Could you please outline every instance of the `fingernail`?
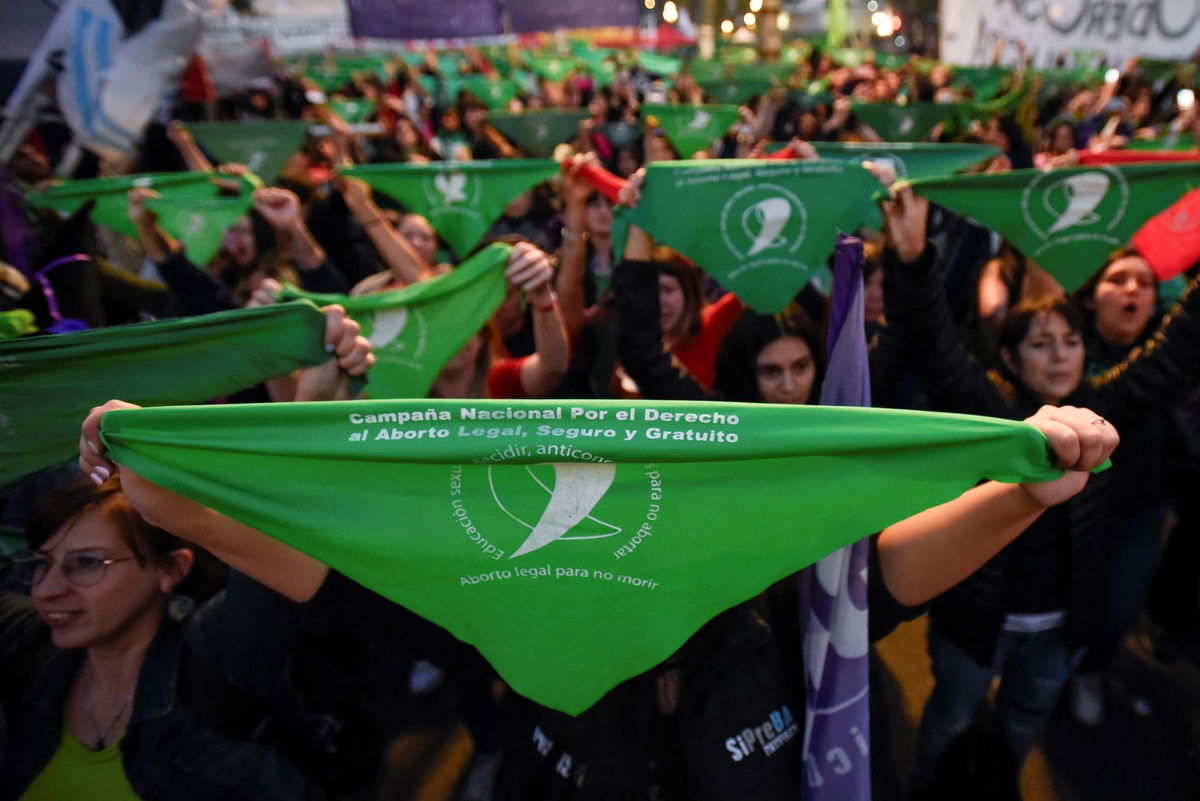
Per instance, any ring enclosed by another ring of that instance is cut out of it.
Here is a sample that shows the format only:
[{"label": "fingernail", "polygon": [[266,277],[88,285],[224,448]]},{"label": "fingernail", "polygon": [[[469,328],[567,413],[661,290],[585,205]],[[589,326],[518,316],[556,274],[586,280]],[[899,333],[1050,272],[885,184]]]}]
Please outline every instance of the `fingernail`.
[{"label": "fingernail", "polygon": [[111,477],[111,471],[107,468],[103,466],[96,466],[93,472],[94,472],[102,476],[106,480]]},{"label": "fingernail", "polygon": [[331,354],[335,352],[336,346],[332,343],[326,343],[324,347],[326,353]]},{"label": "fingernail", "polygon": [[86,443],[89,449],[94,453],[98,455],[100,454],[100,452],[96,445],[91,441],[87,439]]},{"label": "fingernail", "polygon": [[95,484],[100,485],[104,484],[105,479],[96,472],[92,472],[89,477]]}]

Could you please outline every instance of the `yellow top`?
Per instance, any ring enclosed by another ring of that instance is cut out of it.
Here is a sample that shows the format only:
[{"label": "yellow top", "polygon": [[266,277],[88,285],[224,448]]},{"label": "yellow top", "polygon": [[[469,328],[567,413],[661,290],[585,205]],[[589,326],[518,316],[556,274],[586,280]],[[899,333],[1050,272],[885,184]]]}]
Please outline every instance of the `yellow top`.
[{"label": "yellow top", "polygon": [[90,749],[75,737],[68,724],[64,721],[62,736],[59,747],[49,763],[21,797],[20,801],[118,801],[138,801],[138,797],[133,790],[124,773],[118,741],[98,751]]}]

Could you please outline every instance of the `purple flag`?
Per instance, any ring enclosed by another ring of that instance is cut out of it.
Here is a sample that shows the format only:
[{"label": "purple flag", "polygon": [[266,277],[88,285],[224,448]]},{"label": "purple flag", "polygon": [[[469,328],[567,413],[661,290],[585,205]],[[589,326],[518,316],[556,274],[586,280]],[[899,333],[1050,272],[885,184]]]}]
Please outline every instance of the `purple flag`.
[{"label": "purple flag", "polygon": [[500,35],[502,31],[499,0],[348,0],[351,32],[356,37],[399,39],[451,39]]},{"label": "purple flag", "polygon": [[[804,753],[807,797],[810,801],[839,801],[850,798],[870,801],[867,585],[868,542],[864,540],[832,553],[800,574],[801,619],[805,634],[806,691],[807,707]],[[862,296],[863,245],[860,239],[841,235],[834,255],[832,309],[828,338],[828,362],[820,400],[821,405],[871,406]]]},{"label": "purple flag", "polygon": [[632,27],[638,25],[638,13],[642,5],[641,0],[608,0],[604,3],[593,0],[505,0],[504,4],[510,18],[513,31],[519,33],[539,31],[551,31],[557,28]]}]

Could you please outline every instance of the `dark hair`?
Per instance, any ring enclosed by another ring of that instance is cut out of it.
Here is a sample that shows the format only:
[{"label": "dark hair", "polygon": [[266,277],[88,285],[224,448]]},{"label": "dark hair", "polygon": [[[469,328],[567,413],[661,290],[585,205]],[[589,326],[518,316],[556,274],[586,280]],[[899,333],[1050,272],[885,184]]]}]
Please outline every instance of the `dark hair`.
[{"label": "dark hair", "polygon": [[1011,309],[1002,322],[1000,328],[998,345],[1001,350],[1007,350],[1016,360],[1020,343],[1025,339],[1034,319],[1041,314],[1058,314],[1063,317],[1072,332],[1082,332],[1084,328],[1084,319],[1076,303],[1071,299],[1053,295],[1044,295],[1024,299]]},{"label": "dark hair", "polygon": [[[689,260],[677,252],[663,245],[654,249],[653,258],[661,275],[668,275],[676,279],[680,285],[684,296],[684,307],[680,322],[682,341],[687,341],[697,334],[701,327],[701,313],[703,305],[703,292],[702,279],[699,269]],[[670,332],[663,331],[664,336]]]},{"label": "dark hair", "polygon": [[818,397],[824,369],[824,357],[823,336],[811,317],[798,305],[793,304],[777,315],[765,315],[749,310],[743,312],[723,340],[715,362],[714,388],[724,401],[761,402],[758,386],[757,369],[757,357],[768,345],[784,337],[796,337],[804,341],[810,349],[816,369],[816,377],[809,399]]},{"label": "dark hair", "polygon": [[222,580],[220,563],[206,553],[162,529],[147,522],[133,506],[122,490],[118,473],[99,486],[84,476],[78,476],[48,493],[34,510],[26,524],[25,535],[29,548],[38,549],[51,539],[55,533],[87,512],[95,512],[113,524],[139,565],[162,565],[168,562],[171,554],[182,547],[196,551],[198,569],[194,569],[175,588],[174,592],[197,599],[206,597],[218,588]]}]

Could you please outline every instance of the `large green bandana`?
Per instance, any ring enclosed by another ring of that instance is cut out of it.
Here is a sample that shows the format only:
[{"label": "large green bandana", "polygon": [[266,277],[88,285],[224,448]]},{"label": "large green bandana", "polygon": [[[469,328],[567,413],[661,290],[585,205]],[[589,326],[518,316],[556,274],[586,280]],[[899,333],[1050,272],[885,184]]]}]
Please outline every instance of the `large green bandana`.
[{"label": "large green bandana", "polygon": [[1034,71],[1034,80],[1040,80],[1040,86],[1038,92],[1039,102],[1077,87],[1088,86],[1097,82],[1100,78],[1096,70],[1088,68],[1065,68]]},{"label": "large green bandana", "polygon": [[424,216],[460,257],[469,252],[482,238],[510,201],[526,190],[557,173],[560,167],[553,161],[546,159],[506,159],[422,164],[389,164],[361,165],[343,170],[344,174],[358,178]]},{"label": "large green bandana", "polygon": [[244,165],[270,183],[277,178],[289,159],[303,144],[309,125],[303,121],[264,121],[248,123],[237,122],[225,123],[187,123],[187,127],[197,141],[223,162],[230,162]]},{"label": "large green bandana", "polygon": [[78,445],[80,425],[90,408],[115,398],[145,405],[196,403],[230,393],[305,366],[320,364],[329,358],[323,347],[325,321],[323,314],[308,302],[290,304],[60,335],[37,336],[0,344],[0,488],[29,473],[73,458]]},{"label": "large green bandana", "polygon": [[563,402],[359,402],[130,410],[106,414],[101,435],[113,458],[147,478],[298,548],[476,646],[514,689],[542,704],[576,715],[621,681],[663,661],[708,619],[830,552],[920,510],[948,501],[986,477],[1009,481],[1054,479],[1041,433],[1024,423],[942,414],[789,405],[595,401]]},{"label": "large green bandana", "polygon": [[574,65],[573,60],[554,56],[545,57],[541,56],[531,56],[528,60],[531,69],[539,76],[553,83],[559,82],[565,79]]},{"label": "large green bandana", "polygon": [[149,199],[145,205],[157,215],[159,225],[168,233],[181,242],[186,255],[194,264],[205,265],[219,249],[225,231],[249,210],[253,203],[252,197],[247,194],[241,197],[193,198],[170,195]]},{"label": "large green bandana", "polygon": [[872,213],[871,195],[879,189],[879,182],[860,165],[834,161],[771,161],[726,159],[683,162],[659,162],[648,165],[641,200],[628,218],[663,243],[683,253],[759,313],[775,313],[785,308],[795,295],[826,262],[835,245],[836,233],[855,231]]},{"label": "large green bandana", "polygon": [[959,214],[965,215],[1001,234],[1030,259],[1052,274],[1069,293],[1080,286],[1151,217],[1164,209],[1200,183],[1200,163],[1077,167],[1042,171],[1029,169],[989,175],[968,175],[912,181],[913,191]]},{"label": "large green bandana", "polygon": [[637,56],[638,64],[648,72],[671,78],[677,75],[682,70],[682,59],[662,55],[647,51],[638,51]]},{"label": "large green bandana", "polygon": [[962,114],[964,109],[961,104],[949,103],[913,103],[903,106],[890,103],[853,103],[853,109],[860,121],[868,125],[885,141],[911,142],[925,139],[937,124]]},{"label": "large green bandana", "polygon": [[290,286],[279,296],[285,300],[305,298],[319,305],[339,304],[362,326],[362,334],[372,343],[376,359],[365,394],[373,398],[418,398],[426,395],[444,365],[478,332],[505,297],[507,287],[503,269],[512,247],[497,243],[486,248],[451,272],[403,289],[358,296],[327,295],[307,293]]},{"label": "large green bandana", "polygon": [[652,117],[657,118],[668,139],[678,152],[681,158],[687,159],[699,151],[711,149],[714,139],[723,135],[739,118],[738,106],[732,105],[645,105],[642,109],[643,120]]},{"label": "large green bandana", "polygon": [[533,157],[551,157],[555,148],[578,133],[580,123],[590,115],[585,110],[543,110],[519,112],[490,112],[487,121],[507,138]]},{"label": "large green bandana", "polygon": [[65,181],[28,194],[27,201],[31,206],[51,208],[67,214],[75,213],[89,200],[96,201],[91,216],[92,221],[129,237],[137,237],[137,232],[128,215],[127,195],[134,187],[149,188],[163,194],[184,195],[191,197],[214,197],[218,191],[209,174],[198,172],[142,174]]},{"label": "large green bandana", "polygon": [[1197,149],[1197,143],[1195,138],[1191,133],[1169,132],[1158,138],[1149,140],[1139,139],[1133,139],[1129,141],[1126,147],[1131,150],[1159,150],[1182,151]]}]

